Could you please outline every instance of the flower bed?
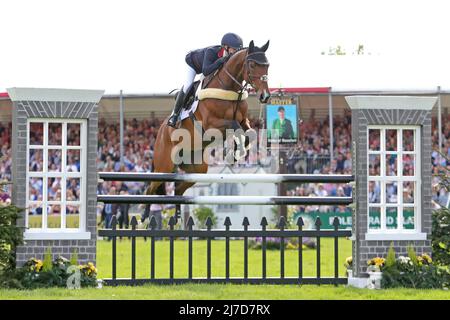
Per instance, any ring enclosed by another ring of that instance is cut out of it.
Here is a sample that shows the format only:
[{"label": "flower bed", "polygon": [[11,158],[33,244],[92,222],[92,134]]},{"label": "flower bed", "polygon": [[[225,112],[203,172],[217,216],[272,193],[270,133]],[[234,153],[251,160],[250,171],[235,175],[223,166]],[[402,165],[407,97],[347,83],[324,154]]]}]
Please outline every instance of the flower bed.
[{"label": "flower bed", "polygon": [[384,288],[391,288],[400,287],[426,289],[450,288],[450,273],[448,269],[435,265],[429,255],[424,254],[415,258],[411,257],[400,256],[393,265],[386,266],[382,269],[383,275],[381,286]]},{"label": "flower bed", "polygon": [[24,289],[30,289],[56,287],[78,288],[83,287],[93,287],[97,286],[97,270],[93,263],[90,262],[86,265],[77,265],[73,262],[61,256],[52,261],[50,256],[46,255],[44,261],[33,258],[29,260],[20,268],[7,272],[3,275],[0,283],[0,287]]},{"label": "flower bed", "polygon": [[[266,237],[266,249],[271,250],[279,250],[281,246],[281,239],[278,237]],[[285,238],[284,245],[286,249],[292,249],[294,250],[299,248],[298,238]],[[314,239],[303,237],[302,242],[303,249],[316,249],[316,243]],[[262,249],[262,238],[260,237],[249,240],[249,249]]]},{"label": "flower bed", "polygon": [[[450,269],[446,267],[434,263],[430,255],[424,254],[417,256],[412,247],[408,247],[408,256],[400,256],[396,258],[396,255],[392,244],[386,258],[380,257],[375,257],[367,261],[367,271],[369,275],[369,288],[398,288],[437,289],[450,289]],[[351,269],[353,265],[352,257],[348,257],[344,264],[347,269],[349,278],[351,276]]]}]

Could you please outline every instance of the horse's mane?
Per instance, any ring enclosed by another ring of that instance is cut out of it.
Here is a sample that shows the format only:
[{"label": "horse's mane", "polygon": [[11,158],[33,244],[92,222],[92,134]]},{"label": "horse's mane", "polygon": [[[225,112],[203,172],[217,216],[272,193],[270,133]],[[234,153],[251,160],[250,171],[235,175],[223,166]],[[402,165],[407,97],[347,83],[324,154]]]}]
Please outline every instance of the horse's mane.
[{"label": "horse's mane", "polygon": [[232,54],[228,56],[224,64],[223,65],[223,66],[227,64],[232,62],[233,60],[237,59],[237,58],[241,52],[249,50],[248,49],[248,47],[243,47],[245,48],[242,48],[238,50]]}]

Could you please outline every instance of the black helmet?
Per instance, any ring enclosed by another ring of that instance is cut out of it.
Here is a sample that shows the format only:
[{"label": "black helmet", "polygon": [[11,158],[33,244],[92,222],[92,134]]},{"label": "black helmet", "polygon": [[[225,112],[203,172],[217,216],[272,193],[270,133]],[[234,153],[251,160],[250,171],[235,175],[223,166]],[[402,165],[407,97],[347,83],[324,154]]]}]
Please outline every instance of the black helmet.
[{"label": "black helmet", "polygon": [[226,33],[222,38],[221,45],[224,46],[226,45],[227,46],[237,49],[241,49],[243,46],[243,42],[241,37],[234,33]]}]

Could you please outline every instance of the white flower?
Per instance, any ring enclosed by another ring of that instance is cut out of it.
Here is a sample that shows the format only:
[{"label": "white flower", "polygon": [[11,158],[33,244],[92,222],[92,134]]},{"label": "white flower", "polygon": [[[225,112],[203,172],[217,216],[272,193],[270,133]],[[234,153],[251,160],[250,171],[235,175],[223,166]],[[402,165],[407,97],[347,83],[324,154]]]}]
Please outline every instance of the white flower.
[{"label": "white flower", "polygon": [[409,257],[401,256],[399,257],[399,261],[401,264],[412,265],[412,262],[410,258]]}]

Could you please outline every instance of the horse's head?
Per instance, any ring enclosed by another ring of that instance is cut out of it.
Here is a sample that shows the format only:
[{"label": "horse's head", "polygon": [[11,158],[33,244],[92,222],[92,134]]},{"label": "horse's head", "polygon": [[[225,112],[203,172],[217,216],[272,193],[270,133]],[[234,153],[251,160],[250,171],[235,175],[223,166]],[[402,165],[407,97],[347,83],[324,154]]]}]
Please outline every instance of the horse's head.
[{"label": "horse's head", "polygon": [[261,103],[267,103],[270,97],[270,93],[268,85],[268,71],[269,63],[265,53],[269,46],[269,41],[264,45],[260,48],[254,45],[253,39],[249,45],[246,58],[245,65],[244,80],[250,84],[255,90],[258,96]]}]

